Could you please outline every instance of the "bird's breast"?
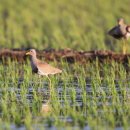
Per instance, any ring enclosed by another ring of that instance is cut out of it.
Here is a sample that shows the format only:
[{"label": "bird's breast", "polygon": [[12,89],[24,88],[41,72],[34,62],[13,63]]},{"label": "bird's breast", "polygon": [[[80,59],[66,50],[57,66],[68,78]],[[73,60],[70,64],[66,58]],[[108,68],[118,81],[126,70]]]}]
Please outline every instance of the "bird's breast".
[{"label": "bird's breast", "polygon": [[38,73],[38,68],[33,68],[32,71],[34,73]]}]

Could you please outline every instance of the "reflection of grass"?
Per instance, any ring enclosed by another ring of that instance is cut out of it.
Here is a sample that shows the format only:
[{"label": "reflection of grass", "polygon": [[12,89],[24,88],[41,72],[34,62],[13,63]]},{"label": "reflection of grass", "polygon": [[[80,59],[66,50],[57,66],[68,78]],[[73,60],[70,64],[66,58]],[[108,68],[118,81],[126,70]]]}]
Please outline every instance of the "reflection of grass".
[{"label": "reflection of grass", "polygon": [[[61,75],[51,76],[52,86],[51,95],[51,99],[49,103],[51,111],[47,113],[41,113],[42,104],[46,97],[44,95],[48,90],[47,88],[49,83],[47,77],[42,77],[40,83],[38,75],[31,75],[31,69],[29,64],[20,65],[16,62],[9,61],[9,65],[4,67],[7,69],[3,69],[3,65],[0,65],[0,73],[2,74],[0,78],[0,110],[2,114],[0,116],[1,120],[0,123],[5,122],[9,124],[14,123],[19,126],[24,123],[27,128],[33,127],[32,124],[40,123],[45,124],[47,123],[49,126],[54,125],[58,127],[63,127],[73,125],[77,125],[83,128],[87,123],[92,129],[97,128],[97,125],[100,129],[107,128],[114,128],[120,125],[127,128],[129,125],[130,108],[129,105],[129,86],[130,82],[125,80],[130,76],[126,72],[124,67],[120,64],[113,62],[110,65],[109,63],[99,64],[97,59],[97,61],[92,63],[88,63],[85,65],[81,65],[78,63],[72,64],[70,65],[64,62],[59,63],[55,63],[54,62],[55,66],[60,66],[60,68],[63,68],[63,72]],[[18,88],[19,70],[21,66],[23,66],[24,72],[24,79]],[[68,123],[65,121],[72,119],[70,123]],[[84,82],[86,78],[86,83]]]},{"label": "reflection of grass", "polygon": [[0,30],[0,46],[5,47],[28,47],[30,46],[43,49],[47,47],[58,48],[66,48],[70,47],[70,48],[87,50],[96,49],[111,49],[116,51],[123,50],[120,48],[120,44],[115,44],[116,41],[111,42],[114,39],[107,36],[107,32],[112,26],[116,24],[116,20],[120,17],[124,17],[127,21],[130,21],[129,16],[130,9],[129,6],[129,0],[121,1],[123,0],[115,0],[113,3],[113,0],[106,1],[102,0],[95,1],[85,0],[54,0],[56,1],[49,0],[45,1],[39,0],[35,1],[27,0],[29,1],[24,0],[20,1],[15,0],[11,1],[10,0],[6,0],[6,2],[1,2],[0,7],[0,21],[1,25]]}]

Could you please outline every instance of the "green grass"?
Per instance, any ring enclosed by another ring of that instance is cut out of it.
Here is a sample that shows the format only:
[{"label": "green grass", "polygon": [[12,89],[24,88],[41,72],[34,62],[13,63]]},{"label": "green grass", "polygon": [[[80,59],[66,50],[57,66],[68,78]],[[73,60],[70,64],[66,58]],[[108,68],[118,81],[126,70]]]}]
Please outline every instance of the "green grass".
[{"label": "green grass", "polygon": [[[99,64],[98,59],[97,61],[83,65],[78,64],[80,63],[71,64],[71,65],[63,61],[60,63],[49,63],[55,66],[58,66],[63,69],[62,75],[50,76],[52,84],[51,85],[51,98],[50,102],[51,112],[45,113],[41,113],[41,109],[43,101],[46,100],[46,95],[49,90],[49,82],[47,78],[43,77],[39,79],[38,75],[32,75],[30,65],[28,61],[26,64],[21,65],[18,63],[9,61],[7,66],[0,65],[1,80],[0,84],[0,113],[1,111],[0,119],[0,123],[2,123],[10,129],[10,124],[14,124],[20,127],[24,125],[29,129],[33,129],[36,125],[40,125],[56,126],[57,128],[64,127],[70,129],[74,126],[78,126],[77,130],[88,125],[91,129],[96,129],[98,125],[98,129],[103,129],[107,128],[112,129],[121,126],[128,129],[129,128],[130,108],[129,102],[130,104],[129,96],[130,92],[129,87],[130,82],[129,79],[129,73],[127,73],[123,65],[114,62],[110,63]],[[20,69],[24,71],[24,79],[18,88],[18,80],[20,76],[19,73]],[[68,119],[71,119],[71,122],[68,122]],[[45,129],[42,126],[41,129]]]},{"label": "green grass", "polygon": [[[44,1],[40,0],[34,1],[28,0],[12,0],[14,1],[7,0],[3,1],[1,0],[0,9],[0,46],[3,47],[12,48],[31,47],[43,49],[49,47],[58,49],[61,48],[72,48],[78,50],[85,50],[104,49],[108,49],[116,51],[121,51],[122,43],[113,39],[113,38],[107,35],[107,31],[115,25],[118,18],[123,17],[128,24],[130,21],[129,14],[130,10],[129,5],[129,0],[121,1],[123,0],[115,0],[113,3],[113,0],[106,1],[102,0],[93,1],[87,0],[54,0],[56,1],[50,0]],[[128,49],[130,52],[130,45]]]},{"label": "green grass", "polygon": [[[52,111],[48,113],[41,113],[41,110],[43,101],[47,99],[47,95],[49,93],[49,80],[45,77],[40,78],[36,75],[32,75],[30,66],[28,61],[23,65],[9,59],[7,65],[0,63],[0,129],[10,129],[10,126],[15,125],[19,127],[25,127],[29,129],[35,129],[37,126],[41,129],[47,129],[42,126],[55,126],[58,128],[72,129],[72,127],[77,127],[73,129],[80,129],[87,125],[92,129],[113,129],[119,126],[121,126],[127,130],[130,126],[130,104],[129,106],[130,98],[130,92],[129,88],[130,82],[129,78],[130,76],[129,72],[122,64],[114,62],[99,64],[98,59],[89,64],[89,62],[83,65],[79,63],[69,64],[63,61],[50,63],[55,66],[57,66],[63,70],[62,75],[51,76],[51,80],[52,84],[50,106]],[[86,50],[109,49],[118,52],[122,50],[122,42],[114,39],[107,35],[107,31],[116,24],[116,20],[122,16],[128,24],[130,22],[129,11],[130,13],[129,0],[121,1],[123,0],[110,0],[106,1],[102,0],[54,0],[40,0],[34,1],[28,0],[0,0],[0,48],[35,48],[41,50],[45,48],[53,48],[57,49],[64,48],[71,48],[77,50]],[[18,81],[23,78],[23,81],[19,86]],[[128,52],[130,52],[130,45],[128,45]],[[71,120],[71,123],[67,120]]]}]

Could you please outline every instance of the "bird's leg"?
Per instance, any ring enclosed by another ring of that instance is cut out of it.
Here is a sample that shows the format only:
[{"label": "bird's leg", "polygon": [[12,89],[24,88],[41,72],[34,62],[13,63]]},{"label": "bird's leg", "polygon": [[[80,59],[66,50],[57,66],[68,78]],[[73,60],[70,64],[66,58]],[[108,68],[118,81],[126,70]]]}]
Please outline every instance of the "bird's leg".
[{"label": "bird's leg", "polygon": [[39,83],[41,84],[41,75],[38,75],[39,79]]},{"label": "bird's leg", "polygon": [[123,54],[126,54],[127,48],[126,40],[123,39]]},{"label": "bird's leg", "polygon": [[49,100],[50,102],[51,94],[51,80],[47,74],[46,78],[47,77],[49,81],[49,86],[50,94],[48,102]]},{"label": "bird's leg", "polygon": [[127,53],[128,43],[127,39],[125,39],[125,41],[126,51],[125,55]]},{"label": "bird's leg", "polygon": [[49,81],[49,85],[51,88],[51,81],[48,75],[47,76],[47,77]]}]

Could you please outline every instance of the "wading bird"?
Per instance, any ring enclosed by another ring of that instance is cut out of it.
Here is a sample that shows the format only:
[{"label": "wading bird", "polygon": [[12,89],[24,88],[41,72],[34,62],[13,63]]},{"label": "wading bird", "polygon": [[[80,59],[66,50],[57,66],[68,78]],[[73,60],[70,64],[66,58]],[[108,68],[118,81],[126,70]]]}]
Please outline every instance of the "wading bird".
[{"label": "wading bird", "polygon": [[122,39],[124,45],[123,46],[123,54],[126,54],[126,47],[127,49],[126,44],[126,39],[127,41],[130,36],[130,26],[124,23],[124,19],[122,18],[121,17],[118,21],[118,25],[114,27],[108,31],[108,34],[116,39]]},{"label": "wading bird", "polygon": [[42,60],[37,59],[37,55],[35,49],[30,49],[30,51],[26,53],[26,55],[30,55],[31,56],[30,60],[31,62],[32,72],[36,73],[42,76],[46,76],[49,80],[51,85],[51,81],[49,77],[47,76],[49,75],[53,75],[59,73],[61,73],[63,71],[50,65],[46,63],[41,61]]}]

